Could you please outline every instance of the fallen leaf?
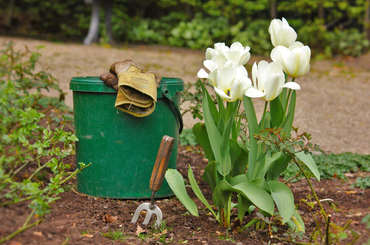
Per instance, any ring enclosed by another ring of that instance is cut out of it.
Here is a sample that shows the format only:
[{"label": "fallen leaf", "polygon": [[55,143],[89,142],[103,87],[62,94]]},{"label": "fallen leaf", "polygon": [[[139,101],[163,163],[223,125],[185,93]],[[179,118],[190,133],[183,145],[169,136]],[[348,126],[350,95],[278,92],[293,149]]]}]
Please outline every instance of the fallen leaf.
[{"label": "fallen leaf", "polygon": [[106,223],[116,222],[117,220],[117,216],[115,216],[107,214],[107,215],[104,216],[103,219]]},{"label": "fallen leaf", "polygon": [[84,236],[82,237],[86,237],[91,238],[94,236],[91,234],[86,233],[82,235]]},{"label": "fallen leaf", "polygon": [[354,214],[346,215],[346,217],[358,217],[363,215],[363,213],[356,213]]},{"label": "fallen leaf", "polygon": [[145,232],[145,229],[143,229],[139,226],[141,225],[137,225],[137,229],[135,233],[136,236],[140,236],[138,235]]},{"label": "fallen leaf", "polygon": [[162,236],[163,235],[167,234],[167,229],[164,230],[160,233],[157,234],[153,237],[157,238]]},{"label": "fallen leaf", "polygon": [[41,237],[43,236],[42,232],[36,231],[32,233],[35,235]]},{"label": "fallen leaf", "polygon": [[356,191],[345,191],[346,194],[356,194],[358,192]]}]

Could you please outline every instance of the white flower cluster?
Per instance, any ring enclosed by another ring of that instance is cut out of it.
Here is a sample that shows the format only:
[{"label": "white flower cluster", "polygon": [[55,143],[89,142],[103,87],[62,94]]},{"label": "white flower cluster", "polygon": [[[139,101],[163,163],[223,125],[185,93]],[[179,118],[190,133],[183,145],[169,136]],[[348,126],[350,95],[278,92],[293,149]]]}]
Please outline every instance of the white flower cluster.
[{"label": "white flower cluster", "polygon": [[285,82],[285,77],[283,71],[290,76],[294,78],[304,75],[310,70],[310,59],[311,53],[310,48],[296,41],[297,34],[284,18],[281,20],[275,19],[271,21],[269,28],[269,32],[271,36],[271,41],[274,47],[270,55],[273,62],[269,63],[263,60],[256,64],[255,62],[252,68],[252,77],[253,83],[248,77],[248,73],[244,66],[250,60],[250,47],[245,47],[239,42],[235,42],[229,47],[222,43],[215,43],[213,48],[206,49],[206,59],[203,63],[209,72],[203,69],[200,70],[197,75],[200,78],[207,78],[213,85],[216,93],[224,100],[228,102],[232,102],[238,99],[242,99],[243,95],[253,98],[262,98],[266,101],[270,101],[276,98],[282,92],[283,88],[288,88],[296,90],[300,89],[299,83],[291,82]]}]

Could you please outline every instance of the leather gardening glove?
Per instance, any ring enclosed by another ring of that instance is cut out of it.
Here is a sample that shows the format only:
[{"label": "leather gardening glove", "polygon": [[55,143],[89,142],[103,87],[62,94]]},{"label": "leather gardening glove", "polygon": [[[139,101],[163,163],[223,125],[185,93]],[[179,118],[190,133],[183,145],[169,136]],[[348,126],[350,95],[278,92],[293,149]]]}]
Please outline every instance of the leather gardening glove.
[{"label": "leather gardening glove", "polygon": [[157,87],[159,85],[161,78],[155,76],[155,74],[151,72],[143,73],[141,68],[137,64],[130,60],[125,60],[113,64],[110,69],[110,73],[105,73],[100,76],[100,79],[104,81],[107,85],[112,87],[118,91],[115,106],[118,109],[138,117],[143,117],[151,114],[155,108],[155,103],[157,100]]}]

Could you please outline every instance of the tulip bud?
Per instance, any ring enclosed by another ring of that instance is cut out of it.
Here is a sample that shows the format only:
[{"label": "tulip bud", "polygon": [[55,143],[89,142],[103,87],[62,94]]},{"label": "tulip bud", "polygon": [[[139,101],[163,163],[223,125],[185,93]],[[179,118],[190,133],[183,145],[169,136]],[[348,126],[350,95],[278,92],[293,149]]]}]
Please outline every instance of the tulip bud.
[{"label": "tulip bud", "polygon": [[269,27],[269,32],[271,36],[271,41],[274,47],[276,47],[280,45],[288,48],[290,46],[296,41],[297,35],[297,34],[293,28],[289,26],[289,25],[285,18],[282,18],[282,20],[276,19],[272,20]]}]

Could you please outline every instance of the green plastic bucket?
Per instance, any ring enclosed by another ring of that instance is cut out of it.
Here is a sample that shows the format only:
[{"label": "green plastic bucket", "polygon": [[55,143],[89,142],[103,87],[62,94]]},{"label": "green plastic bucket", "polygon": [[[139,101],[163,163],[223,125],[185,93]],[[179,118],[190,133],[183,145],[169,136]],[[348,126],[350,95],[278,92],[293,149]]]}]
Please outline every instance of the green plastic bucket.
[{"label": "green plastic bucket", "polygon": [[[162,137],[166,135],[175,138],[175,143],[168,166],[169,168],[176,169],[178,135],[182,128],[182,119],[179,108],[181,93],[184,89],[184,82],[178,78],[163,78],[157,91],[158,96],[155,111],[148,116],[139,118],[118,110],[114,107],[117,91],[107,86],[97,77],[72,77],[69,88],[73,91],[74,115],[75,132],[79,141],[76,142],[76,163],[82,162],[86,164],[92,164],[77,175],[77,190],[90,196],[126,199],[141,199],[150,198],[151,192],[149,185],[150,178]],[[165,180],[160,190],[156,193],[156,197],[165,197],[174,195]]]}]

